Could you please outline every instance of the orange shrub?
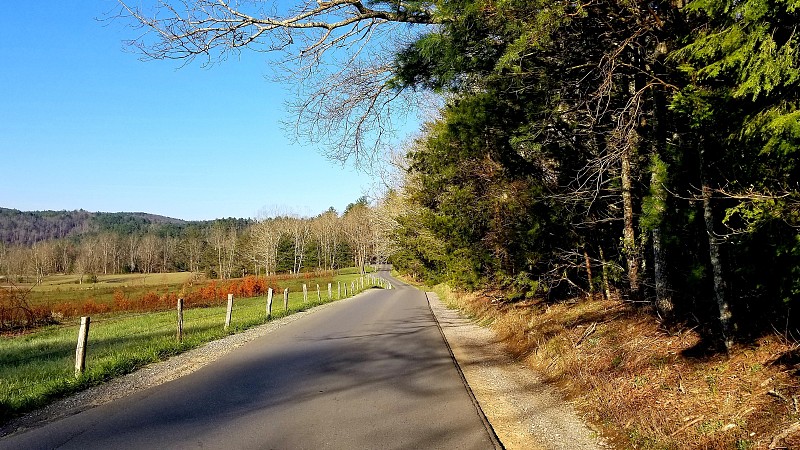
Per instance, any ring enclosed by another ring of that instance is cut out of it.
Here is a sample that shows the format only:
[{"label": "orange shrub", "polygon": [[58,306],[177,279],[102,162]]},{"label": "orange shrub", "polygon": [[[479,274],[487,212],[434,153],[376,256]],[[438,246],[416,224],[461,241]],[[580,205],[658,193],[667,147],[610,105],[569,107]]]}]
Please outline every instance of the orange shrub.
[{"label": "orange shrub", "polygon": [[201,288],[201,296],[203,300],[214,300],[219,297],[217,297],[217,288],[216,281],[210,281],[205,287]]},{"label": "orange shrub", "polygon": [[89,315],[109,312],[111,308],[108,304],[97,303],[94,298],[90,298],[84,302],[81,309],[84,315]]},{"label": "orange shrub", "polygon": [[159,304],[159,295],[151,291],[144,295],[140,301],[140,305],[142,309],[148,310],[152,310],[158,308]]},{"label": "orange shrub", "polygon": [[123,311],[131,309],[131,303],[125,295],[121,290],[116,290],[113,295],[114,309]]}]

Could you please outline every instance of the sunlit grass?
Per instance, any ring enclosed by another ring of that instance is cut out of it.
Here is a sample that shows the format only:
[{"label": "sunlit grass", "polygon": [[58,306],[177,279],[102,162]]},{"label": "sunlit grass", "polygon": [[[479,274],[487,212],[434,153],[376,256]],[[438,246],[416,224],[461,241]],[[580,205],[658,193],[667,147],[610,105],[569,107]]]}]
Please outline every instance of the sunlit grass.
[{"label": "sunlit grass", "polygon": [[[104,315],[92,317],[86,362],[86,370],[80,378],[74,377],[74,362],[79,320],[73,319],[56,326],[46,327],[25,335],[0,338],[0,422],[45,404],[54,399],[134,370],[145,365],[220,338],[267,322],[266,296],[251,298],[235,299],[230,328],[224,329],[226,306],[188,309],[184,311],[183,341],[177,342],[177,311]],[[363,289],[352,290],[352,282],[359,280],[360,275],[354,273],[338,276],[330,281],[314,280],[299,280],[291,282],[288,310],[284,310],[283,292],[274,292],[271,321],[329,301],[327,282],[331,282],[334,301],[338,299],[338,281],[347,286],[347,298],[371,287],[366,276]],[[302,286],[305,281],[308,288],[308,301],[303,300]],[[317,283],[320,289],[318,301]]]}]

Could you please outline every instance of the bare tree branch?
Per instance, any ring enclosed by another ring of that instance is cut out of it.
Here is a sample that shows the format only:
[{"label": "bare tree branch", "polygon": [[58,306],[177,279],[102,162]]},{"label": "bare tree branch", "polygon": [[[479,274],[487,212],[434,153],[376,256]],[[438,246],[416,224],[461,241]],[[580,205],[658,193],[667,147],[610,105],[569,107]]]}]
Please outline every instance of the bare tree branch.
[{"label": "bare tree branch", "polygon": [[433,5],[424,2],[411,5],[400,1],[363,2],[358,0],[300,1],[289,8],[277,1],[251,0],[151,0],[149,8],[134,6],[129,1],[120,0],[121,10],[115,19],[131,23],[141,34],[125,43],[146,59],[193,61],[198,57],[204,59],[203,66],[211,66],[245,50],[280,54],[279,62],[272,65],[286,85],[296,87],[298,100],[288,106],[297,116],[287,127],[296,139],[322,146],[322,154],[338,162],[353,160],[360,166],[369,165],[372,159],[393,136],[394,120],[412,107],[412,96],[391,84],[393,57],[398,48],[409,41],[417,30],[409,28],[408,24],[435,25]]}]

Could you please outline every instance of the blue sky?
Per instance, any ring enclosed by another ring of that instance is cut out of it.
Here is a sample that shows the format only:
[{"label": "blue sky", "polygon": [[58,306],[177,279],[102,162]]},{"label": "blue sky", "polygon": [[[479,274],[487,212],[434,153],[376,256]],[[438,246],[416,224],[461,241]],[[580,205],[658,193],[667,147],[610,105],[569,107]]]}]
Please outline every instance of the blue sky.
[{"label": "blue sky", "polygon": [[95,20],[116,7],[113,0],[68,2],[66,1],[0,2],[0,207],[29,210],[141,211],[189,220],[204,220],[225,217],[254,217],[264,208],[279,208],[310,216],[333,206],[339,211],[376,185],[372,177],[323,158],[315,148],[292,144],[279,124],[288,113],[283,105],[291,93],[284,87],[269,80],[269,62],[263,54],[249,53],[207,69],[196,62],[183,67],[175,61],[139,61],[138,55],[124,51],[122,40],[135,34],[118,22],[105,23]]}]

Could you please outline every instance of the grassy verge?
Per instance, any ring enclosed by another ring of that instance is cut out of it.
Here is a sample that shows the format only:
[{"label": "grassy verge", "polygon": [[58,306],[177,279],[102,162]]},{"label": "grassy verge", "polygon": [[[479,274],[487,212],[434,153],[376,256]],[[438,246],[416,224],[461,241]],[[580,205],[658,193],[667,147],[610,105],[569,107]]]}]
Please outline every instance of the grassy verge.
[{"label": "grassy verge", "polygon": [[[60,325],[47,327],[28,334],[0,338],[0,423],[70,393],[132,371],[140,367],[233,333],[267,322],[265,307],[266,297],[235,299],[230,329],[224,330],[226,306],[190,309],[184,310],[184,340],[179,343],[176,339],[176,313],[172,311],[132,314],[101,315],[92,317],[85,372],[79,379],[73,373],[78,320],[70,320]],[[288,311],[284,311],[282,292],[275,292],[271,320],[328,302],[327,283],[319,282],[322,300],[318,301],[316,288],[317,280],[308,280],[308,302],[304,302],[302,290],[296,288],[290,292]],[[337,299],[337,281],[347,285],[347,297],[363,290],[351,291],[351,282],[360,278],[356,273],[337,276],[333,281],[333,300]],[[365,277],[365,289],[372,287]]]},{"label": "grassy verge", "polygon": [[532,301],[509,304],[493,301],[489,295],[456,293],[441,284],[434,289],[446,303],[494,329],[510,353],[555,386],[618,448],[655,449],[710,449],[800,448],[800,383],[798,379],[798,348],[779,336],[767,336],[748,346],[740,346],[729,356],[686,357],[684,352],[698,344],[700,337],[692,330],[667,332],[661,328],[652,315],[618,301],[588,301],[554,304]]}]

